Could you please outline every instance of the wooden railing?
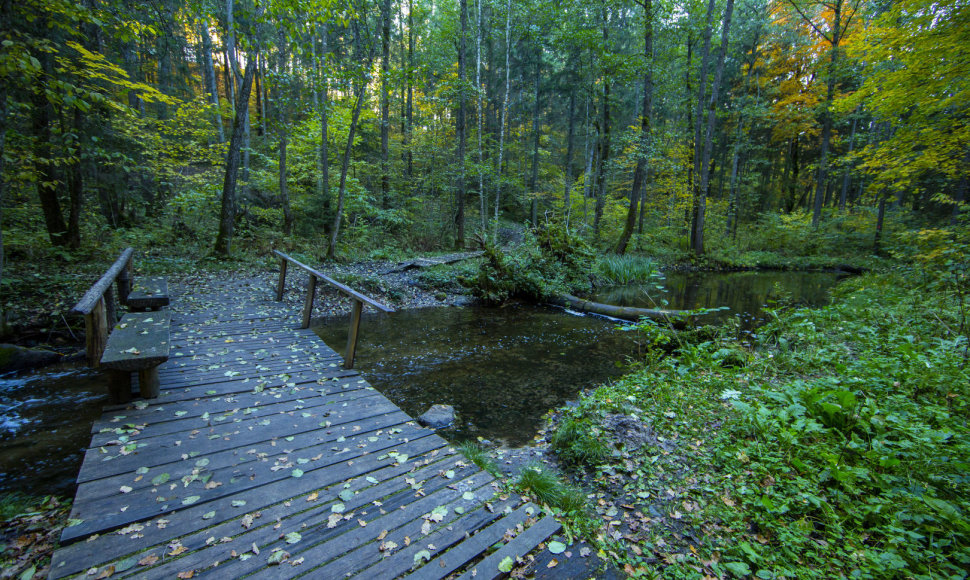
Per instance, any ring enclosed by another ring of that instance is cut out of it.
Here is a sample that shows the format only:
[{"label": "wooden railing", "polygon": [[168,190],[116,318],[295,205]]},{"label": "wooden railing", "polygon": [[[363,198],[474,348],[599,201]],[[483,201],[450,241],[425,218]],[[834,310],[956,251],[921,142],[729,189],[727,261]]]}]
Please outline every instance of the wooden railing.
[{"label": "wooden railing", "polygon": [[[117,304],[124,304],[131,288],[131,273],[133,248],[127,248],[104,274],[86,293],[70,312],[85,316],[86,353],[90,367],[97,367],[104,351],[109,332],[118,319],[117,314]],[[118,298],[116,303],[112,284],[116,281]]]},{"label": "wooden railing", "polygon": [[279,251],[273,250],[274,254],[281,258],[281,268],[276,295],[276,301],[282,301],[285,288],[285,281],[288,264],[292,263],[295,266],[307,271],[309,275],[306,298],[302,316],[302,328],[309,328],[316,290],[317,280],[326,282],[352,299],[350,326],[344,364],[344,368],[349,369],[353,368],[359,330],[361,312],[363,305],[367,304],[383,312],[388,313],[394,312],[393,308],[380,303]]}]

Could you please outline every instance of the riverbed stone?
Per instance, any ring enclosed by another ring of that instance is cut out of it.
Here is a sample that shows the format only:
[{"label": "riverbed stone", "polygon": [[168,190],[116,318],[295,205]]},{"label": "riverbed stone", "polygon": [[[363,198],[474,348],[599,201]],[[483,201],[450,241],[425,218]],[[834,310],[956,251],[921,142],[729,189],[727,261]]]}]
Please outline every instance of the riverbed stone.
[{"label": "riverbed stone", "polygon": [[454,407],[450,405],[436,404],[430,407],[427,411],[418,418],[418,422],[423,425],[433,429],[441,429],[449,426],[455,421],[455,414]]},{"label": "riverbed stone", "polygon": [[49,365],[61,359],[63,356],[56,352],[40,349],[31,349],[11,344],[0,344],[0,373],[29,369]]}]

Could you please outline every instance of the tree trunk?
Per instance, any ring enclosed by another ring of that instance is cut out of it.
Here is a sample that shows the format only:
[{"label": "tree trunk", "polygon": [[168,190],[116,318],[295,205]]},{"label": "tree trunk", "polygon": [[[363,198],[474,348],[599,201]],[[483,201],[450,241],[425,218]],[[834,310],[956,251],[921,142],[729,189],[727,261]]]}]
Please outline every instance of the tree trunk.
[{"label": "tree trunk", "polygon": [[324,214],[329,213],[331,198],[329,179],[329,154],[328,150],[329,142],[328,135],[329,87],[327,67],[329,26],[324,22],[321,34],[321,56],[322,62],[321,66],[320,113],[320,125],[321,141],[320,154],[321,176],[321,194],[323,198],[323,206]]},{"label": "tree trunk", "polygon": [[479,169],[478,178],[478,183],[480,202],[480,217],[482,233],[487,231],[487,200],[484,185],[484,168],[483,135],[484,114],[483,91],[481,84],[481,68],[482,60],[481,56],[482,24],[481,5],[484,0],[477,0],[476,4],[477,16],[476,47],[476,81],[477,103],[477,136]]},{"label": "tree trunk", "polygon": [[382,17],[381,26],[381,46],[382,50],[381,65],[380,133],[381,145],[380,161],[381,165],[381,207],[386,210],[390,207],[389,194],[390,187],[389,150],[389,82],[390,48],[391,0],[382,0],[381,5],[381,13]]},{"label": "tree trunk", "polygon": [[728,214],[726,222],[725,234],[730,235],[736,231],[736,226],[738,218],[738,190],[737,185],[739,170],[739,162],[742,145],[743,131],[743,116],[739,116],[735,143],[732,161],[732,166],[730,179],[729,200]]},{"label": "tree trunk", "polygon": [[[603,98],[602,137],[599,142],[599,158],[596,195],[594,210],[593,233],[594,240],[599,237],[599,226],[605,207],[607,183],[606,175],[608,162],[610,157],[611,139],[610,95],[611,85],[609,78],[603,78]],[[604,36],[606,30],[604,26]]]},{"label": "tree trunk", "polygon": [[877,218],[874,235],[874,252],[878,255],[881,251],[881,241],[886,210],[886,196],[880,192],[879,197],[877,214]]},{"label": "tree trunk", "polygon": [[572,164],[574,153],[575,123],[576,91],[573,88],[570,92],[566,154],[564,164],[564,190],[563,201],[565,221],[565,226],[568,228],[571,204],[570,195],[573,184]]},{"label": "tree trunk", "polygon": [[249,58],[235,105],[235,115],[227,155],[225,175],[221,201],[221,207],[219,227],[214,249],[215,254],[226,257],[231,254],[231,245],[236,214],[236,185],[245,130],[248,120],[249,100],[255,74],[255,58]]},{"label": "tree trunk", "polygon": [[288,141],[288,137],[284,112],[282,106],[280,109],[280,121],[281,125],[280,132],[279,157],[279,179],[280,199],[284,217],[283,228],[283,234],[287,236],[291,235],[293,220],[293,216],[288,195],[287,182],[287,172],[286,161]]},{"label": "tree trunk", "polygon": [[652,0],[644,0],[642,4],[644,11],[644,48],[645,70],[643,81],[643,92],[641,116],[641,126],[637,161],[634,172],[633,182],[630,195],[630,202],[624,227],[614,252],[621,255],[625,253],[636,222],[638,207],[645,186],[646,176],[648,170],[649,148],[650,143],[653,88],[653,66],[652,57],[653,51]]},{"label": "tree trunk", "polygon": [[692,249],[697,256],[704,255],[704,235],[706,204],[711,172],[710,164],[713,144],[713,135],[716,122],[716,111],[719,94],[719,89],[723,74],[727,51],[734,0],[727,0],[724,11],[722,26],[722,35],[718,61],[711,89],[710,103],[708,112],[701,165],[700,184],[695,184],[695,197],[697,201],[695,207],[695,217],[692,232]]},{"label": "tree trunk", "polygon": [[540,135],[540,113],[541,109],[540,92],[540,81],[542,50],[542,44],[536,39],[536,55],[534,85],[534,107],[532,124],[533,136],[533,150],[531,171],[529,188],[531,197],[531,222],[533,226],[537,226],[538,214],[538,170]]},{"label": "tree trunk", "polygon": [[709,0],[703,37],[704,42],[701,55],[701,63],[698,74],[697,100],[695,104],[694,119],[693,167],[690,177],[690,187],[692,202],[691,206],[690,231],[690,245],[693,250],[699,245],[703,249],[703,241],[697,242],[697,230],[703,232],[702,190],[700,184],[702,169],[707,164],[703,160],[703,150],[702,129],[704,125],[704,118],[703,114],[709,65],[712,29],[715,6],[715,0]]},{"label": "tree trunk", "polygon": [[512,4],[511,0],[507,0],[507,12],[505,36],[506,44],[505,73],[505,90],[502,108],[498,160],[494,214],[494,220],[493,239],[497,241],[498,223],[500,212],[500,206],[502,185],[505,127],[507,118],[509,97],[510,93],[510,67],[511,45],[511,24]]},{"label": "tree trunk", "polygon": [[[839,212],[845,212],[851,173],[851,169],[847,163],[844,171],[843,180],[839,201]],[[858,120],[858,116],[854,116],[851,128],[847,157],[852,155]]]},{"label": "tree trunk", "polygon": [[818,228],[821,218],[823,197],[828,178],[828,152],[832,130],[832,107],[835,91],[838,53],[841,32],[841,11],[843,4],[842,0],[836,0],[833,7],[833,25],[830,57],[826,90],[826,97],[822,113],[823,123],[821,135],[821,144],[815,197],[813,209],[812,224],[813,228]]},{"label": "tree trunk", "polygon": [[349,167],[354,138],[358,124],[367,84],[366,80],[362,80],[356,96],[356,100],[348,133],[348,138],[343,157],[339,182],[336,212],[331,230],[330,241],[327,253],[327,258],[333,261],[336,257],[335,249],[338,238],[346,189],[346,180]]},{"label": "tree trunk", "polygon": [[456,132],[458,140],[458,155],[459,173],[456,191],[456,203],[455,222],[456,232],[455,245],[456,249],[463,249],[465,245],[465,200],[466,194],[465,171],[466,137],[466,64],[465,60],[467,27],[467,0],[459,0],[460,18],[460,34],[458,48],[459,96],[458,111],[456,117]]},{"label": "tree trunk", "polygon": [[217,130],[219,144],[225,142],[225,134],[220,109],[218,90],[212,54],[212,44],[207,21],[203,21],[201,29],[202,48],[203,56],[205,78],[210,92],[210,102],[215,109],[214,123]]},{"label": "tree trunk", "polygon": [[68,244],[67,225],[64,220],[57,192],[58,178],[55,173],[55,166],[52,162],[51,145],[52,141],[51,120],[51,108],[42,86],[33,95],[33,131],[35,136],[33,157],[35,161],[35,170],[38,176],[36,188],[44,216],[46,228],[52,245],[63,246]]},{"label": "tree trunk", "polygon": [[406,167],[406,173],[409,183],[413,176],[413,156],[411,140],[413,127],[413,88],[414,54],[415,43],[413,29],[414,31],[414,5],[413,0],[409,0],[408,23],[408,62],[406,74],[407,93],[406,112],[406,126],[403,138],[404,143]]},{"label": "tree trunk", "polygon": [[74,152],[69,155],[70,161],[70,169],[68,178],[70,203],[69,207],[67,237],[67,246],[72,249],[80,248],[80,216],[83,199],[83,176],[81,164],[82,153],[80,140],[83,133],[82,115],[80,109],[76,105],[73,109],[73,138]]}]

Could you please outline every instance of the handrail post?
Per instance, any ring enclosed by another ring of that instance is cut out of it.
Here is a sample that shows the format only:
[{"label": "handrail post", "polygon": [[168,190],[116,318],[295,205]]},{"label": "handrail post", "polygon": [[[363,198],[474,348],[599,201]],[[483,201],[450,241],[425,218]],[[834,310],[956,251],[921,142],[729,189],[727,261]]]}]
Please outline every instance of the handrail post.
[{"label": "handrail post", "polygon": [[353,368],[354,361],[363,304],[360,300],[353,299],[351,312],[350,325],[347,348],[344,364],[344,368],[349,370]]},{"label": "handrail post", "polygon": [[301,328],[305,329],[309,327],[312,314],[314,298],[317,280],[315,275],[311,274],[309,276],[307,287],[307,294],[303,312],[302,324]]},{"label": "handrail post", "polygon": [[278,283],[277,288],[276,297],[276,301],[282,301],[285,288],[285,280],[287,272],[288,261],[284,258],[281,258],[281,269]]},{"label": "handrail post", "polygon": [[109,329],[107,323],[105,303],[103,295],[97,302],[91,312],[84,316],[85,324],[86,349],[89,365],[94,368],[99,367],[101,357],[105,349]]},{"label": "handrail post", "polygon": [[119,305],[125,305],[131,289],[131,276],[132,260],[130,257],[125,265],[121,270],[116,280],[117,285],[118,301]]}]

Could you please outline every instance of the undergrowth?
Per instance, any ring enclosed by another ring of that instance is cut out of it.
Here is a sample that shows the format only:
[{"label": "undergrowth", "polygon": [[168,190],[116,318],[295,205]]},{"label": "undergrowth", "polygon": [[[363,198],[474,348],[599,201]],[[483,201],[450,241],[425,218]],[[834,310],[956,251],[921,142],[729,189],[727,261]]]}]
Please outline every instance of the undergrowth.
[{"label": "undergrowth", "polygon": [[[692,578],[702,575],[771,578],[836,577],[965,577],[970,566],[970,432],[970,394],[964,292],[952,284],[938,284],[924,270],[903,269],[858,277],[839,286],[831,306],[816,309],[774,310],[752,345],[742,344],[726,332],[695,341],[676,341],[676,356],[648,356],[637,370],[615,384],[601,387],[564,412],[551,442],[562,459],[596,487],[602,516],[623,524],[602,528],[592,537],[615,562],[634,574]],[[598,434],[619,417],[641,436],[635,441],[615,432]],[[585,452],[605,438],[609,454]],[[617,549],[616,540],[624,540],[627,551]],[[668,347],[666,339],[654,341],[658,348]],[[953,278],[953,263],[942,263]],[[651,336],[668,336],[654,327]]]}]

